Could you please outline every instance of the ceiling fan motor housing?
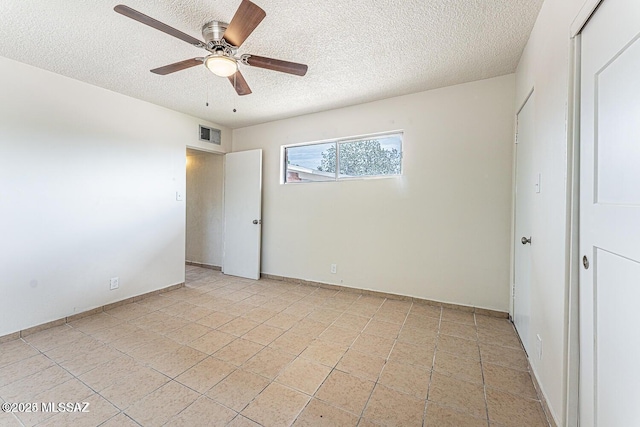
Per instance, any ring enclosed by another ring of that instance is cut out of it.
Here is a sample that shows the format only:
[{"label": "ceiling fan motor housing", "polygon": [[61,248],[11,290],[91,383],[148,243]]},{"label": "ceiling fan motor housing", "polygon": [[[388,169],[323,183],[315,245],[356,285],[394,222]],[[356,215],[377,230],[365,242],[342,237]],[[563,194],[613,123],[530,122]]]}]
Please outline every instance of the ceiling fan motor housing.
[{"label": "ceiling fan motor housing", "polygon": [[221,41],[226,30],[229,24],[224,22],[214,20],[209,22],[205,23],[202,28],[202,33],[203,37],[207,43],[215,43]]}]

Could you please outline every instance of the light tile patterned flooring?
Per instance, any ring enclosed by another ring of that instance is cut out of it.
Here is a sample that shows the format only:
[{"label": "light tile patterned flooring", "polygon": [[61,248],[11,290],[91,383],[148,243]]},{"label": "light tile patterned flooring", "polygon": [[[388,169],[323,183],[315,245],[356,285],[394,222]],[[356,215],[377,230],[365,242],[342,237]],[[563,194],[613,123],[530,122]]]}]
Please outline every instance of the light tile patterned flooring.
[{"label": "light tile patterned flooring", "polygon": [[0,400],[8,402],[90,402],[89,413],[0,413],[0,426],[28,425],[65,426],[290,426],[369,426],[392,425],[415,426],[548,426],[531,380],[525,355],[510,323],[506,320],[408,302],[268,280],[252,281],[225,276],[215,271],[187,266],[187,286],[0,345]]}]

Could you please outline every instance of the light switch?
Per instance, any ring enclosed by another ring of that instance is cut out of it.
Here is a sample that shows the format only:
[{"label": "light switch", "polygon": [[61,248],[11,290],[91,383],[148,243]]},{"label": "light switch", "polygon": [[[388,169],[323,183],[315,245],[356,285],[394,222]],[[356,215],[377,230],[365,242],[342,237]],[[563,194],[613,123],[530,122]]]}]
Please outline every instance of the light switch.
[{"label": "light switch", "polygon": [[176,191],[176,201],[182,201],[184,200],[184,196],[183,192],[179,191]]},{"label": "light switch", "polygon": [[536,179],[535,187],[535,191],[536,193],[540,193],[540,192],[541,174],[539,173],[538,173]]}]

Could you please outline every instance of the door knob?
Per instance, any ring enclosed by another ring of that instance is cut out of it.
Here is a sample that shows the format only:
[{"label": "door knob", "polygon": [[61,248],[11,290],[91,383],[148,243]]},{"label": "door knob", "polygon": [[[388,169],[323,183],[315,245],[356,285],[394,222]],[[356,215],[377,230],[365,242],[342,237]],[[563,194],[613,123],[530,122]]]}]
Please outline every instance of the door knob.
[{"label": "door knob", "polygon": [[521,242],[523,245],[530,244],[531,244],[531,237],[527,238],[526,237],[522,237]]},{"label": "door knob", "polygon": [[255,219],[253,220],[253,224],[261,224],[261,220]]}]

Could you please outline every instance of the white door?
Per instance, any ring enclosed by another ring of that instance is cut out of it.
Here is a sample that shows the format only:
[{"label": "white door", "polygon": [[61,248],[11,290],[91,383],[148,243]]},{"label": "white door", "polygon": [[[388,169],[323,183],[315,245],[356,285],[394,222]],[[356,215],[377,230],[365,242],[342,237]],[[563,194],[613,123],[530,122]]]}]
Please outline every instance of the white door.
[{"label": "white door", "polygon": [[253,279],[260,279],[261,229],[262,177],[262,149],[225,154],[224,203],[225,222],[224,231],[224,245],[223,270],[225,274]]},{"label": "white door", "polygon": [[535,189],[533,161],[534,131],[534,97],[532,93],[520,111],[517,116],[516,162],[515,229],[514,254],[515,258],[514,273],[514,322],[517,330],[528,354],[531,355],[530,348],[531,344],[530,329],[530,309],[531,299],[530,295],[531,269],[531,219]]},{"label": "white door", "polygon": [[581,67],[581,107],[580,248],[584,263],[580,272],[580,426],[618,427],[640,426],[640,324],[637,319],[640,300],[640,0],[604,0],[582,32]]}]

